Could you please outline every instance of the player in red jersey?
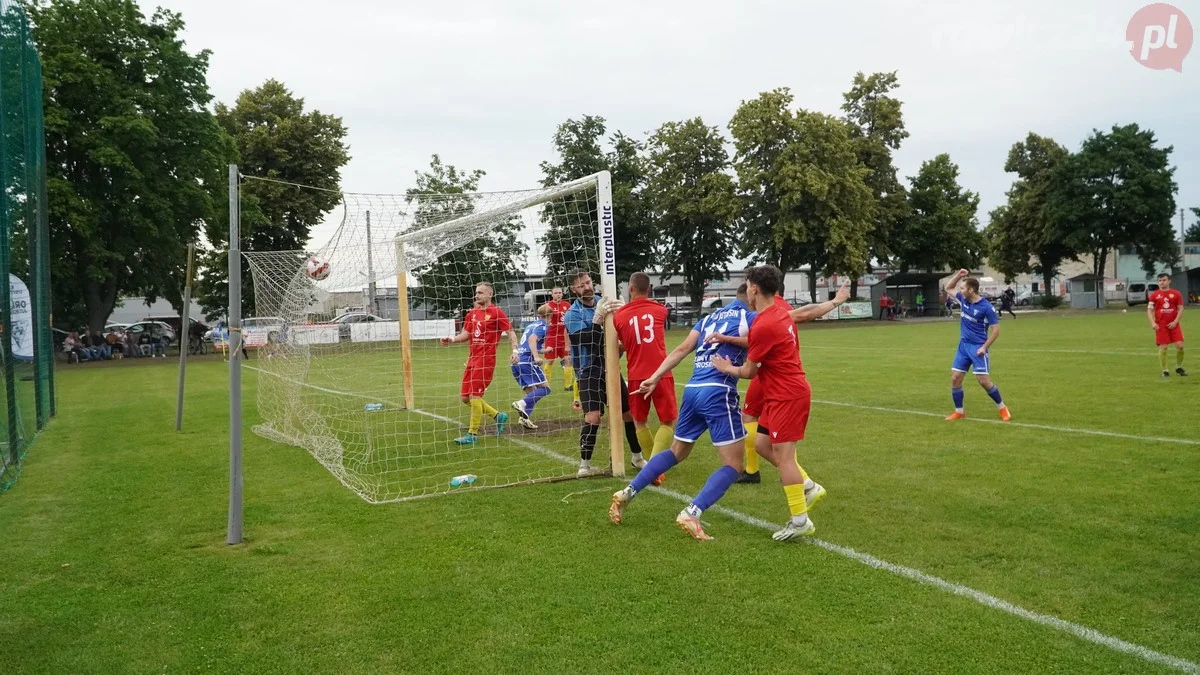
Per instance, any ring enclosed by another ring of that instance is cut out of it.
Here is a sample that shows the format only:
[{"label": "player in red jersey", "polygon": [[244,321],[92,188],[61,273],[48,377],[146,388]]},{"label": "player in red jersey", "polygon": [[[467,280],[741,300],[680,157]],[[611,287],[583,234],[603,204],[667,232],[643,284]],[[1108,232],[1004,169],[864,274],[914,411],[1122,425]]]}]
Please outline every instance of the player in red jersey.
[{"label": "player in red jersey", "polygon": [[[643,381],[650,378],[667,356],[664,330],[667,323],[668,309],[663,305],[650,299],[650,277],[643,272],[635,272],[629,279],[630,301],[614,313],[614,322],[619,340],[625,351],[628,370],[628,387],[631,392],[638,390]],[[639,444],[643,449],[652,448],[649,457],[671,446],[677,414],[677,401],[673,377],[669,371],[654,389],[651,401],[640,395],[631,395],[629,399],[630,411],[637,430]],[[652,402],[660,425],[656,434],[651,435],[647,422]],[[661,475],[654,484],[661,484]]]},{"label": "player in red jersey", "polygon": [[1186,377],[1187,373],[1183,367],[1184,355],[1184,336],[1180,323],[1184,308],[1184,299],[1179,290],[1170,289],[1171,277],[1167,273],[1158,274],[1159,289],[1148,296],[1147,313],[1151,328],[1155,331],[1160,363],[1162,368],[1162,378],[1169,378],[1167,350],[1172,343],[1176,348],[1176,374]]},{"label": "player in red jersey", "polygon": [[797,317],[809,320],[828,313],[847,300],[849,293],[844,283],[833,300],[791,311],[777,297],[784,275],[774,266],[761,266],[750,269],[746,276],[748,301],[758,311],[749,330],[747,362],[738,368],[725,357],[713,357],[713,365],[722,372],[745,379],[758,378],[762,404],[755,451],[778,468],[792,518],[784,527],[772,535],[775,540],[783,541],[815,532],[815,526],[807,514],[807,509],[825,495],[825,489],[810,479],[796,460],[796,443],[804,438],[811,407],[811,391],[799,357],[795,324]]},{"label": "player in red jersey", "polygon": [[[573,392],[575,409],[580,409],[579,398],[573,365],[570,358],[570,344],[563,318],[572,304],[564,298],[564,290],[560,287],[554,287],[552,291],[552,299],[542,306],[548,313],[548,328],[543,355],[546,361],[545,370],[548,385],[552,379],[552,364],[558,360],[563,372],[564,390]],[[538,309],[540,315],[542,308]]]},{"label": "player in red jersey", "polygon": [[507,413],[500,412],[483,400],[483,396],[494,376],[497,346],[502,333],[507,332],[513,349],[511,361],[514,365],[517,361],[518,338],[509,319],[503,310],[492,304],[494,289],[490,283],[482,282],[475,287],[475,307],[464,316],[463,331],[453,338],[444,337],[439,340],[444,347],[454,343],[469,342],[469,356],[463,376],[460,391],[461,401],[471,407],[470,423],[467,434],[454,440],[458,445],[472,445],[478,442],[478,432],[484,413],[496,421],[498,434],[502,433],[508,420]]}]

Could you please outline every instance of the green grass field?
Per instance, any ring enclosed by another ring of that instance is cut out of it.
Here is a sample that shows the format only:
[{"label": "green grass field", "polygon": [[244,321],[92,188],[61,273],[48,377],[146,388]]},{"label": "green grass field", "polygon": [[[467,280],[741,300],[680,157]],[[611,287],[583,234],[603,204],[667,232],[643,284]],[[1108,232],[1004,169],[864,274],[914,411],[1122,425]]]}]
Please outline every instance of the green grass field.
[{"label": "green grass field", "polygon": [[[959,331],[955,323],[819,326],[802,331],[803,355],[817,401],[801,461],[830,493],[814,512],[819,544],[777,544],[754,519],[782,523],[787,507],[770,466],[758,486],[736,485],[705,519],[716,542],[696,543],[674,528],[673,517],[684,504],[669,492],[643,494],[619,528],[605,520],[609,495],[623,483],[605,478],[491,490],[397,504],[368,505],[303,451],[245,434],[246,544],[224,545],[228,473],[226,365],[216,360],[191,366],[185,433],[173,434],[175,367],[163,361],[59,367],[59,416],[31,449],[20,480],[0,500],[0,672],[613,672],[1157,672],[1195,668],[1200,652],[1200,376],[1159,381],[1151,334],[1141,314],[1056,314],[1007,320],[992,359],[994,376],[1015,416],[1013,425],[998,424],[994,407],[977,386],[967,387],[967,421],[949,424],[948,366]],[[694,495],[717,461],[706,443],[667,478],[670,492]],[[253,395],[259,375],[246,376],[247,426],[257,422]],[[999,600],[1035,614],[1019,615],[993,607]]]}]

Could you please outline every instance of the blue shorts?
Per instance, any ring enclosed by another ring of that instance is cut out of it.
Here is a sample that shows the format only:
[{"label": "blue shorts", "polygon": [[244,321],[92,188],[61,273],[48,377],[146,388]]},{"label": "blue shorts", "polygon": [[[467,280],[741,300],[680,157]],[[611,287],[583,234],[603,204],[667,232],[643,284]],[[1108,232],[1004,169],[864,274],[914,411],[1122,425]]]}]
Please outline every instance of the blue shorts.
[{"label": "blue shorts", "polygon": [[742,422],[737,391],[726,386],[687,386],[684,391],[683,400],[675,427],[675,439],[684,442],[695,443],[707,429],[714,445],[719,447],[742,441],[747,436]]},{"label": "blue shorts", "polygon": [[989,375],[989,356],[987,352],[982,356],[978,356],[977,351],[983,345],[960,342],[952,364],[953,371],[966,373],[970,369],[977,375]]},{"label": "blue shorts", "polygon": [[531,362],[522,362],[511,366],[511,371],[519,386],[523,389],[530,387],[543,386],[547,384],[547,379],[541,366]]}]

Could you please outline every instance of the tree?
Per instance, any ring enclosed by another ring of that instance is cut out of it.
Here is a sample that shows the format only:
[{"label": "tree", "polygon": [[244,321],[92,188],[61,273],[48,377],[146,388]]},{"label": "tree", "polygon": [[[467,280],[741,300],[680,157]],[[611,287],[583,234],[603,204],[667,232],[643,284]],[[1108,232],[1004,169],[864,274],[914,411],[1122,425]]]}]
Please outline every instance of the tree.
[{"label": "tree", "polygon": [[[304,99],[296,96],[277,80],[270,79],[256,89],[242,91],[233,107],[218,103],[215,116],[236,147],[239,171],[249,178],[241,184],[240,236],[243,251],[300,251],[306,249],[311,229],[322,222],[326,214],[340,204],[340,172],[350,159],[345,140],[347,131],[340,117],[306,109]],[[196,297],[211,319],[226,312],[228,301],[227,285],[228,211],[222,207],[207,223],[205,235],[214,248],[202,254]],[[255,306],[254,285],[243,283],[243,315],[252,315]],[[243,279],[249,279],[249,269],[243,260]],[[218,193],[227,200],[227,185]]]},{"label": "tree", "polygon": [[[553,140],[559,163],[542,162],[543,186],[549,187],[606,170],[611,171],[617,270],[618,278],[624,278],[633,272],[648,269],[654,261],[654,231],[643,194],[646,176],[641,143],[618,131],[608,138],[609,150],[601,146],[607,129],[604,117],[585,115],[580,120],[568,119],[557,127]],[[537,238],[547,262],[548,278],[563,277],[575,266],[596,271],[599,267],[598,241],[590,238],[584,242],[579,237],[580,207],[570,197],[549,205],[542,216],[547,229]],[[594,214],[595,201],[588,203]]]},{"label": "tree", "polygon": [[1179,253],[1172,221],[1175,214],[1174,194],[1177,188],[1169,161],[1173,147],[1157,148],[1154,132],[1130,125],[1113,127],[1109,133],[1096,130],[1085,140],[1079,152],[1073,155],[1056,170],[1051,190],[1054,216],[1063,225],[1065,240],[1078,251],[1090,253],[1093,259],[1093,274],[1103,276],[1109,251],[1122,246],[1132,247],[1137,251],[1147,273],[1152,275],[1158,262],[1175,264]]},{"label": "tree", "polygon": [[733,179],[727,172],[731,164],[718,128],[706,126],[698,116],[687,121],[664,123],[648,140],[649,177],[646,192],[652,215],[659,224],[659,230],[664,240],[661,262],[664,277],[681,274],[694,307],[699,306],[708,281],[727,278],[727,266],[731,256],[730,242],[736,240],[735,225],[741,209]]},{"label": "tree", "polygon": [[[513,217],[480,234],[463,245],[439,256],[431,263],[413,271],[420,284],[412,293],[414,305],[426,307],[442,318],[452,316],[454,312],[471,306],[476,284],[483,281],[491,282],[498,298],[507,288],[507,281],[524,275],[522,266],[529,248],[520,239],[521,219]],[[480,179],[486,174],[483,170],[461,171],[452,165],[444,164],[439,155],[434,154],[428,170],[416,173],[416,186],[406,191],[409,206],[415,209],[414,226],[418,230],[472,214],[479,204],[473,193],[478,191]]]},{"label": "tree", "polygon": [[1045,289],[1049,287],[1063,261],[1077,257],[1075,251],[1065,239],[1063,229],[1051,207],[1053,175],[1069,156],[1069,152],[1052,139],[1031,133],[1024,140],[1013,144],[1005,164],[1005,171],[1018,175],[1007,195],[1007,204],[991,212],[991,221],[985,232],[990,264],[1005,275],[1007,281],[1019,274],[1033,272],[1041,275]]},{"label": "tree", "polygon": [[[851,127],[857,156],[860,162],[871,171],[865,181],[872,192],[875,204],[875,214],[868,237],[869,256],[881,264],[887,264],[892,256],[891,237],[909,214],[909,205],[905,189],[897,176],[892,154],[909,135],[904,126],[901,101],[888,94],[899,86],[895,71],[887,73],[876,73],[866,76],[861,72],[856,74],[850,90],[843,95],[844,102],[842,108]],[[857,275],[853,275],[852,296],[857,297]]]},{"label": "tree", "polygon": [[183,46],[181,15],[160,8],[148,21],[133,0],[53,0],[28,6],[44,67],[46,151],[54,301],[58,321],[73,327],[82,321],[92,330],[100,330],[121,294],[166,297],[179,308],[187,242],[197,240],[201,223],[212,218],[214,186],[220,185],[231,149],[207,106],[211,99],[206,80],[209,52],[188,53]]},{"label": "tree", "polygon": [[868,257],[867,237],[875,214],[875,203],[866,181],[870,171],[859,161],[848,123],[827,115],[801,110],[793,113],[791,91],[783,87],[742,102],[729,124],[736,151],[734,164],[744,202],[743,227],[738,253],[752,262],[770,263],[787,272],[808,264],[811,295],[815,301],[815,279],[818,273],[860,275],[866,266]]},{"label": "tree", "polygon": [[1197,219],[1185,230],[1184,240],[1188,243],[1200,243],[1200,207],[1192,207],[1191,209],[1192,215]]},{"label": "tree", "polygon": [[977,194],[963,189],[958,183],[959,169],[945,153],[923,163],[916,177],[909,177],[910,186],[908,193],[912,213],[896,236],[893,247],[903,273],[911,269],[932,272],[946,268],[970,268],[978,265],[982,260],[983,238],[978,229],[977,213],[979,198]]}]

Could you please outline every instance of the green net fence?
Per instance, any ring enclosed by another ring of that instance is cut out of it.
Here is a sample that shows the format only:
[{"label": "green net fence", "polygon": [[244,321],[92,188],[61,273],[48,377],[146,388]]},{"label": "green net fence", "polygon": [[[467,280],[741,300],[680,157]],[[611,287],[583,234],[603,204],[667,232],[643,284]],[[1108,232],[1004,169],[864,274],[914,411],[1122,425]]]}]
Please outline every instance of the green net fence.
[{"label": "green net fence", "polygon": [[0,0],[0,184],[5,189],[0,207],[0,298],[10,298],[9,302],[0,302],[0,357],[3,377],[0,446],[0,491],[7,489],[19,476],[22,462],[38,433],[55,414],[54,373],[55,342],[50,325],[51,317],[46,179],[43,115],[43,91],[41,65],[27,17],[19,2]]}]

